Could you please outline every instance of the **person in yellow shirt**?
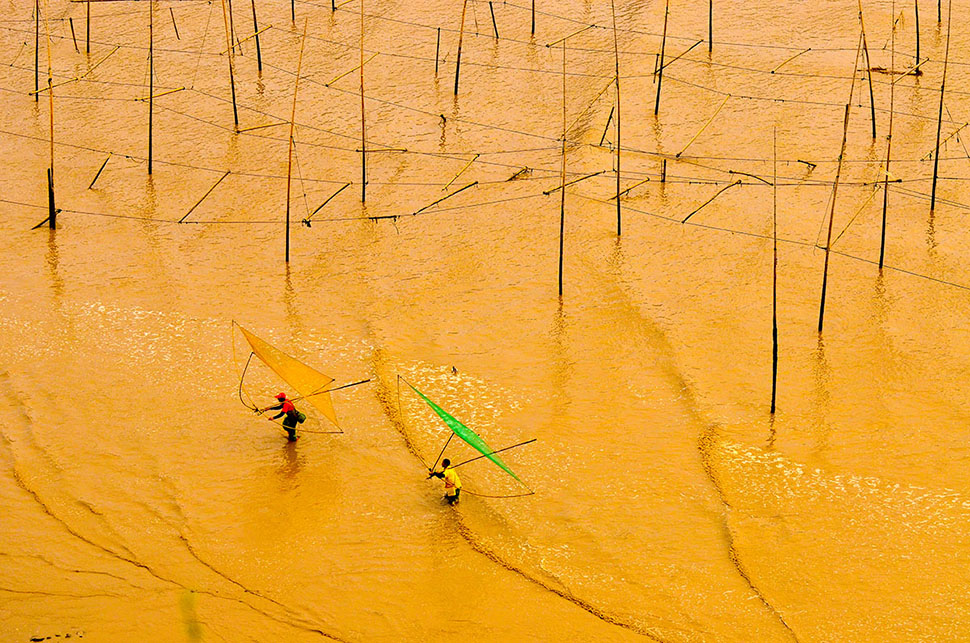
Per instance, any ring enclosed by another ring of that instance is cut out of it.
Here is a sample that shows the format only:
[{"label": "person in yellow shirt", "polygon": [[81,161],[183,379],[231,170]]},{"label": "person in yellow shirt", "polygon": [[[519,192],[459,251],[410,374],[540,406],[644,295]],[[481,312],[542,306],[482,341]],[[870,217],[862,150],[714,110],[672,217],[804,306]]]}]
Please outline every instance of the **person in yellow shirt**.
[{"label": "person in yellow shirt", "polygon": [[437,477],[444,480],[445,488],[445,497],[452,506],[458,502],[462,486],[460,478],[456,470],[450,466],[451,462],[448,458],[442,461],[442,471],[429,471],[429,477]]}]

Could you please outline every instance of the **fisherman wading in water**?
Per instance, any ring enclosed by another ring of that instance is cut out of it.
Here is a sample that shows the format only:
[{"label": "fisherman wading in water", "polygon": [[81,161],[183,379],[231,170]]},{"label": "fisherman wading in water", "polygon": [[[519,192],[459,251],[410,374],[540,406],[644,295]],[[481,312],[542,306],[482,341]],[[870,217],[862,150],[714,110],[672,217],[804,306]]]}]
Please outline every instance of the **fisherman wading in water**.
[{"label": "fisherman wading in water", "polygon": [[297,441],[296,428],[297,424],[301,422],[300,413],[295,407],[287,398],[285,393],[281,392],[275,396],[279,404],[268,407],[262,411],[277,410],[281,412],[269,419],[274,420],[283,417],[282,425],[287,434],[289,442]]},{"label": "fisherman wading in water", "polygon": [[443,479],[445,486],[445,498],[452,506],[458,502],[462,485],[460,478],[456,470],[450,466],[452,464],[449,459],[442,460],[442,471],[429,470],[429,478],[436,477]]}]

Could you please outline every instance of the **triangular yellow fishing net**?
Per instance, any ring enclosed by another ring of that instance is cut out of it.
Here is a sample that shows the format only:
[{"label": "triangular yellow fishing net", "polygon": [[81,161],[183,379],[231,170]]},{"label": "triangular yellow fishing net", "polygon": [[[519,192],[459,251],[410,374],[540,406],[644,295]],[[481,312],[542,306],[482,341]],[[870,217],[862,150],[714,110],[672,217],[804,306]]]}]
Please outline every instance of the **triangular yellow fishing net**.
[{"label": "triangular yellow fishing net", "polygon": [[251,347],[254,354],[289,385],[298,392],[301,397],[311,404],[336,426],[339,428],[330,392],[325,389],[335,380],[304,364],[249,332],[237,325]]}]

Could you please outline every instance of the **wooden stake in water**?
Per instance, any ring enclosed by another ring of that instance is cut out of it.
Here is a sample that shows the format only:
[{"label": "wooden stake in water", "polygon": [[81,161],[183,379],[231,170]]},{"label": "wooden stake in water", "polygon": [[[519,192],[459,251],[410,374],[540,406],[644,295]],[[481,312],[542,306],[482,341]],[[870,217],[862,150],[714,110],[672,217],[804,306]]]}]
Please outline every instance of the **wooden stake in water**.
[{"label": "wooden stake in water", "polygon": [[294,24],[295,22],[295,0],[291,0],[291,20]]},{"label": "wooden stake in water", "polygon": [[931,195],[931,213],[934,211],[938,176],[938,169],[940,149],[940,141],[942,122],[945,86],[948,66],[948,58],[952,9],[952,0],[949,0],[948,7],[948,14],[947,37],[945,51],[943,74],[941,83],[939,109],[938,124],[934,160],[934,165]]},{"label": "wooden stake in water", "polygon": [[665,5],[665,11],[663,32],[661,49],[657,73],[658,75],[658,81],[654,115],[659,114],[659,106],[663,73],[665,45],[669,10],[669,0],[666,0]]},{"label": "wooden stake in water", "polygon": [[90,53],[90,0],[87,0],[86,23],[86,53]]},{"label": "wooden stake in water", "polygon": [[252,13],[253,17],[255,39],[257,54],[258,72],[261,73],[262,69],[260,43],[259,36],[259,32],[255,4],[255,0],[251,0]]},{"label": "wooden stake in water", "polygon": [[560,222],[559,257],[558,286],[558,290],[560,299],[563,294],[563,266],[564,244],[564,221],[565,187],[566,149],[566,42],[563,38],[562,45],[562,95],[563,111],[561,149],[561,177]]},{"label": "wooden stake in water", "polygon": [[536,23],[535,16],[535,0],[532,0],[531,7],[531,35],[534,36],[535,34],[535,27]]},{"label": "wooden stake in water", "polygon": [[440,42],[440,38],[441,30],[439,26],[437,29],[436,45],[435,64],[435,78],[437,78],[439,69],[439,62]]},{"label": "wooden stake in water", "polygon": [[713,37],[713,0],[709,0],[709,53],[713,52],[712,51]]},{"label": "wooden stake in water", "polygon": [[459,82],[460,66],[464,27],[468,0],[464,0],[463,5],[460,29],[457,51],[456,70],[455,74],[454,95],[458,95]]},{"label": "wooden stake in water", "polygon": [[871,119],[872,138],[875,139],[877,135],[876,128],[876,116],[875,112],[871,65],[866,38],[861,0],[858,0],[859,17],[862,34],[862,42],[865,59],[870,97]]},{"label": "wooden stake in water", "polygon": [[915,27],[916,37],[916,64],[919,64],[920,60],[920,36],[919,19],[918,0],[914,0]]},{"label": "wooden stake in water", "polygon": [[149,76],[149,98],[148,96],[149,110],[148,145],[148,174],[152,175],[153,125],[153,84],[154,78],[153,55],[153,28],[154,0],[149,0],[150,23],[149,27],[150,35]]},{"label": "wooden stake in water", "polygon": [[832,232],[838,187],[845,154],[850,113],[859,58],[861,52],[862,40],[861,33],[854,64],[849,99],[845,106],[844,117],[843,136],[837,164],[837,170],[833,185],[833,191],[831,199],[831,207],[829,219],[823,272],[823,281],[821,293],[819,317],[817,330],[820,334],[823,329],[824,315],[827,286],[827,278],[832,238]]},{"label": "wooden stake in water", "polygon": [[307,28],[308,18],[305,19],[304,29],[301,41],[301,48],[298,60],[298,65],[295,83],[288,142],[288,164],[287,177],[286,210],[285,249],[285,261],[289,263],[290,249],[290,208],[292,164],[294,142],[295,116],[299,83]]},{"label": "wooden stake in water", "polygon": [[224,16],[224,22],[226,37],[231,89],[234,121],[234,129],[237,133],[239,129],[238,113],[236,101],[234,78],[234,49],[231,37],[226,5],[226,0],[222,0],[222,5]]},{"label": "wooden stake in water", "polygon": [[180,36],[174,14],[174,10],[170,6],[170,13],[173,25],[173,27],[177,40],[180,40]]},{"label": "wooden stake in water", "polygon": [[56,229],[56,220],[57,210],[55,206],[54,185],[54,105],[52,73],[52,61],[51,42],[49,25],[47,16],[45,16],[45,36],[47,47],[47,57],[48,63],[47,78],[49,101],[49,130],[50,164],[48,170],[49,218],[48,216],[49,229]]},{"label": "wooden stake in water", "polygon": [[231,40],[234,47],[238,47],[241,55],[243,53],[241,43],[235,31],[234,26],[234,14],[232,6],[232,0],[228,0],[228,11],[230,28]]},{"label": "wooden stake in water", "polygon": [[777,312],[777,278],[778,256],[777,232],[777,134],[776,127],[773,133],[773,250],[773,280],[772,303],[772,326],[773,348],[772,371],[772,389],[770,409],[770,413],[774,415],[776,408],[776,390],[778,359],[778,335]]},{"label": "wooden stake in water", "polygon": [[611,0],[611,11],[613,26],[614,56],[615,68],[615,87],[616,91],[615,110],[616,135],[615,150],[616,180],[616,196],[617,237],[621,235],[622,228],[621,221],[620,186],[621,171],[620,162],[621,156],[620,152],[621,148],[620,109],[620,78],[619,69],[618,46],[615,13],[615,1]]},{"label": "wooden stake in water", "polygon": [[39,0],[35,0],[35,82],[35,102],[39,101]]},{"label": "wooden stake in water", "polygon": [[[888,201],[888,184],[891,154],[891,149],[893,130],[894,100],[894,90],[896,81],[894,79],[890,84],[890,112],[888,130],[886,159],[883,190],[883,203],[879,265],[879,270],[882,271],[884,263]],[[893,22],[891,36],[891,61],[890,70],[895,70],[894,64],[895,58],[894,53],[896,27],[895,16],[895,1],[892,2],[892,10]]]},{"label": "wooden stake in water", "polygon": [[69,17],[69,23],[72,36],[73,43],[77,52],[79,53],[79,50],[76,38],[73,22],[73,18]]},{"label": "wooden stake in water", "polygon": [[[359,50],[360,61],[359,70],[361,113],[361,201],[363,204],[366,200],[366,186],[367,182],[366,165],[366,153],[365,106],[364,73],[364,0],[360,0],[360,27]],[[456,77],[456,94],[457,92],[457,75]]]},{"label": "wooden stake in water", "polygon": [[497,29],[496,19],[495,18],[493,6],[491,0],[489,0],[489,7],[493,24],[494,35],[496,40],[500,39],[499,38],[499,33]]}]

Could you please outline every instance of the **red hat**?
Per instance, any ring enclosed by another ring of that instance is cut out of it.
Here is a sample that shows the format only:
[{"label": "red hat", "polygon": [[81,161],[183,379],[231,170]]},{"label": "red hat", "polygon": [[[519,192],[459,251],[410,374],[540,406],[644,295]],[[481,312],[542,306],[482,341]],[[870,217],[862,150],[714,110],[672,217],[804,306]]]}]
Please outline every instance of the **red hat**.
[{"label": "red hat", "polygon": [[285,400],[286,398],[286,394],[282,392],[280,392],[274,397],[279,400]]}]

